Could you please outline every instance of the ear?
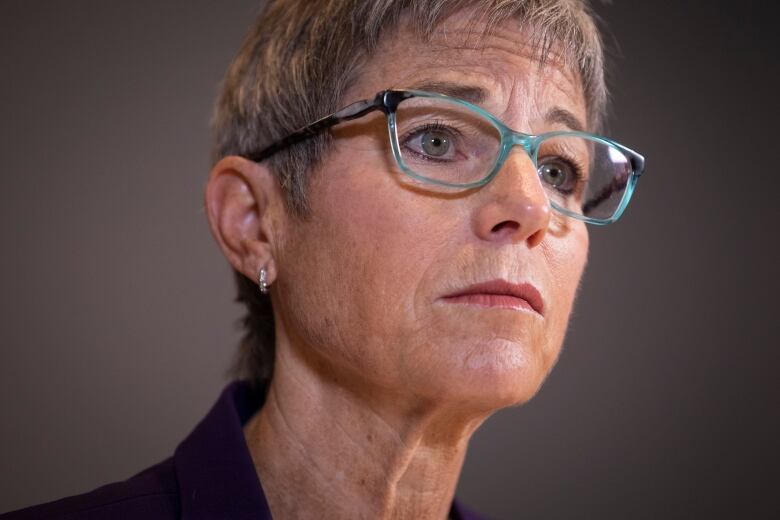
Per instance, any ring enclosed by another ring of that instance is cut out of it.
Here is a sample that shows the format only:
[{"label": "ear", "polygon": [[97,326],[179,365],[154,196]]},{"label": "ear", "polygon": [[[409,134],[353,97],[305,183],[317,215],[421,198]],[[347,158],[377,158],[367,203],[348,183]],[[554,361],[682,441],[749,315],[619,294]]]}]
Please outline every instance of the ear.
[{"label": "ear", "polygon": [[212,169],[205,190],[205,207],[211,231],[223,253],[234,268],[253,280],[257,280],[260,269],[264,267],[267,271],[269,285],[275,280],[277,272],[274,260],[275,238],[279,233],[280,218],[285,214],[283,196],[280,186],[268,168],[262,165],[237,156],[229,156],[220,160]]}]

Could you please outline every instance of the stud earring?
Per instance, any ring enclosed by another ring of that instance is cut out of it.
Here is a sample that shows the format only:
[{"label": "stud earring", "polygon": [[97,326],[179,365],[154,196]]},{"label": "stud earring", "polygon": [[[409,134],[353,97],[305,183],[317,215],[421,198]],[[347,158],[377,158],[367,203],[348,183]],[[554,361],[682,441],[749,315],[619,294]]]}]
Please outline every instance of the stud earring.
[{"label": "stud earring", "polygon": [[267,271],[264,266],[259,272],[259,289],[262,294],[267,294],[269,286],[267,282]]}]

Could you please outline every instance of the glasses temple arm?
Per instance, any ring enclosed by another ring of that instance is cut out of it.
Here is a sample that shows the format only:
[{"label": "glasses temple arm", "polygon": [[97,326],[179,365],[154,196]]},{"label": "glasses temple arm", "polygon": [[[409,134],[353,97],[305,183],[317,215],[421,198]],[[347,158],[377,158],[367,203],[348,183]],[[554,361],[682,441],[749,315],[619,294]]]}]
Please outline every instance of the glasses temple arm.
[{"label": "glasses temple arm", "polygon": [[290,134],[286,137],[275,142],[258,152],[246,156],[246,158],[255,162],[259,162],[288,147],[315,136],[328,129],[340,123],[359,118],[375,110],[381,109],[384,110],[384,93],[380,93],[372,100],[362,100],[349,105],[341,110],[335,113],[318,120],[313,123]]}]

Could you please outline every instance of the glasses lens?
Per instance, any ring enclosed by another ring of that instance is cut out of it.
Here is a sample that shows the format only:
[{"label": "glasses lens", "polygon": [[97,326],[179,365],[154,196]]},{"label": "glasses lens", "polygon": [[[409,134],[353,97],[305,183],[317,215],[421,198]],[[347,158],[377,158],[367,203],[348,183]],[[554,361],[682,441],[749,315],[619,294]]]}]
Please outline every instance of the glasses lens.
[{"label": "glasses lens", "polygon": [[491,171],[498,157],[501,139],[499,131],[491,122],[472,110],[455,101],[415,96],[400,103],[396,111],[396,125],[399,149],[403,165],[416,175],[445,185],[462,186],[483,180]]},{"label": "glasses lens", "polygon": [[553,206],[574,214],[596,219],[608,220],[617,212],[623,200],[632,170],[631,161],[620,149],[596,139],[578,136],[562,135],[548,138],[540,144],[537,155],[537,170]]}]

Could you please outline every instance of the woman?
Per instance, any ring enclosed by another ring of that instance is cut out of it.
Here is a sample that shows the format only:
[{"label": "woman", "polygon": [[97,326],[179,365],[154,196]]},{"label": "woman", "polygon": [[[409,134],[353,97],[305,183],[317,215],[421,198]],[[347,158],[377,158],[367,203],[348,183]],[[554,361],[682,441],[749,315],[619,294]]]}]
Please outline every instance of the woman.
[{"label": "woman", "polygon": [[204,197],[209,223],[217,243],[236,272],[240,300],[247,304],[246,333],[237,368],[249,381],[229,385],[215,407],[169,459],[128,480],[80,496],[18,512],[8,517],[129,518],[376,518],[477,518],[452,499],[470,436],[493,412],[531,399],[557,360],[587,255],[587,224],[613,223],[624,210],[643,167],[642,156],[597,134],[605,103],[601,45],[586,4],[568,0],[513,1],[280,0],[267,2],[227,75],[215,115],[216,154]]}]

